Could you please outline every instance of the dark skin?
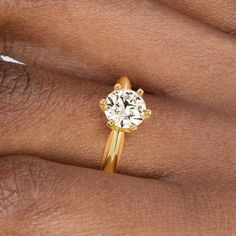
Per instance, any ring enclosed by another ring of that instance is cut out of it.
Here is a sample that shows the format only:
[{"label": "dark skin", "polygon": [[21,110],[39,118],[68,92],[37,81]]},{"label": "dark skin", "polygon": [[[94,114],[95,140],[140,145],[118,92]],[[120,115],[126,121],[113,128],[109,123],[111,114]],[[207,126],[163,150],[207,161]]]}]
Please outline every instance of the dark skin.
[{"label": "dark skin", "polygon": [[[230,236],[236,234],[236,64],[236,1],[190,1],[185,0],[141,1],[128,0],[122,1],[29,1],[2,1],[0,7],[0,54],[12,56],[28,65],[24,66],[0,62],[0,235],[47,235],[51,236],[72,235],[139,235],[178,236],[189,235]],[[98,171],[105,142],[109,131],[105,125],[106,119],[98,107],[99,100],[109,93],[117,78],[127,74],[135,88],[145,88],[145,101],[153,112],[152,117],[141,125],[136,132],[127,136],[125,147],[118,169],[119,174],[113,175]]]}]

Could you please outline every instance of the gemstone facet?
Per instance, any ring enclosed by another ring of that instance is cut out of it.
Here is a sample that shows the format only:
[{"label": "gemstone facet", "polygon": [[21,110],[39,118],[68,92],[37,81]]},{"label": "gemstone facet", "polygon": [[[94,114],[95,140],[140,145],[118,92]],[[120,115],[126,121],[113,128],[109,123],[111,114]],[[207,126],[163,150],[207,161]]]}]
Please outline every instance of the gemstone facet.
[{"label": "gemstone facet", "polygon": [[115,122],[115,126],[119,128],[126,129],[128,129],[133,126],[137,126],[143,121],[144,113],[146,109],[146,105],[142,97],[135,91],[128,89],[118,89],[120,90],[115,90],[107,96],[105,100],[106,102],[106,107],[105,114],[108,120],[112,120]]}]

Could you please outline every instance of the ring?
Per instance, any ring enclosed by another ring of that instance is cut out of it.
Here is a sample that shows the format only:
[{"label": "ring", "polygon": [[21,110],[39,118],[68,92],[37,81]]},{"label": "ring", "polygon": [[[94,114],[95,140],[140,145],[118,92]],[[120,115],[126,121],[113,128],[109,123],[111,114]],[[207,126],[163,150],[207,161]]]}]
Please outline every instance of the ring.
[{"label": "ring", "polygon": [[118,165],[123,148],[125,139],[125,133],[130,133],[137,130],[137,126],[141,124],[143,120],[148,119],[151,115],[151,110],[146,108],[146,105],[142,97],[144,92],[141,88],[136,91],[132,90],[131,84],[130,80],[126,77],[121,77],[114,86],[114,90],[104,99],[101,99],[99,105],[101,109],[105,114],[108,120],[107,125],[111,130],[106,142],[103,157],[102,156],[101,170],[106,172],[115,173]]}]

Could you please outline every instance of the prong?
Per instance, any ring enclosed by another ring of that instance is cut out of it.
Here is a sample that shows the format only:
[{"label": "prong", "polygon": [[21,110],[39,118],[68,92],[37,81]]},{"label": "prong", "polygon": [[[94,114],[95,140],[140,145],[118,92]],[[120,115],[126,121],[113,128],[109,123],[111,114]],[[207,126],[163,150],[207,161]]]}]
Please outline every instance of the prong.
[{"label": "prong", "polygon": [[143,96],[144,92],[144,90],[140,88],[137,90],[137,93],[141,96]]},{"label": "prong", "polygon": [[100,109],[103,111],[105,111],[107,107],[106,100],[105,99],[101,99],[99,103]]},{"label": "prong", "polygon": [[137,130],[137,126],[135,125],[131,125],[129,128],[128,132],[132,132]]},{"label": "prong", "polygon": [[114,129],[115,123],[113,120],[108,120],[106,124],[107,124],[108,127],[112,129],[113,127]]},{"label": "prong", "polygon": [[117,83],[114,85],[114,90],[120,90],[122,88],[121,84]]},{"label": "prong", "polygon": [[144,111],[144,115],[143,118],[144,120],[150,118],[151,114],[151,110],[149,109],[148,109]]}]

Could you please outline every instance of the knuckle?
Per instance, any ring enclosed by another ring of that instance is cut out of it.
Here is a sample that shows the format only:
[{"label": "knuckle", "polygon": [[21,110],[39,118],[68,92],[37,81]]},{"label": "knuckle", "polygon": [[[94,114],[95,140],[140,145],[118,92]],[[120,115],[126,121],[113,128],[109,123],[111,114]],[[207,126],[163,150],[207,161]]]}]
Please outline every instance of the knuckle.
[{"label": "knuckle", "polygon": [[52,166],[47,162],[37,159],[30,157],[19,157],[9,156],[1,159],[0,164],[0,222],[5,219],[11,219],[21,215],[23,221],[24,215],[20,213],[27,212],[27,209],[35,209],[35,206],[40,205],[46,198],[50,197],[50,192],[54,191],[53,190],[53,186],[55,181],[54,173]]},{"label": "knuckle", "polygon": [[[0,162],[0,231],[0,235],[31,235],[32,230],[36,230],[37,226],[41,222],[44,217],[48,217],[48,213],[45,209],[43,213],[42,208],[50,208],[47,202],[49,201],[54,190],[55,180],[55,170],[50,162],[43,161],[43,160],[25,156],[10,156],[6,157],[1,157]],[[32,223],[34,226],[30,227]]]},{"label": "knuckle", "polygon": [[0,117],[5,119],[10,113],[14,113],[18,112],[24,108],[26,104],[26,99],[29,95],[30,92],[28,88],[29,88],[29,75],[25,70],[23,66],[14,65],[9,63],[1,62],[0,67],[0,112],[1,116]]},{"label": "knuckle", "polygon": [[26,66],[13,64],[12,63],[0,62],[0,124],[11,123],[11,122],[21,118],[21,115],[24,114],[24,120],[28,117],[31,118],[35,115],[35,116],[51,102],[51,104],[57,104],[51,100],[58,98],[59,96],[51,94],[56,93],[57,89],[53,80],[53,76],[48,76],[46,80],[40,73],[29,70]]},{"label": "knuckle", "polygon": [[18,206],[19,198],[19,189],[18,189],[14,173],[15,173],[14,167],[12,162],[9,160],[2,160],[0,164],[0,212],[1,216],[5,213],[7,213],[11,208],[16,206],[17,204]]}]

